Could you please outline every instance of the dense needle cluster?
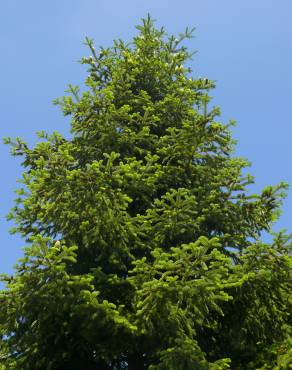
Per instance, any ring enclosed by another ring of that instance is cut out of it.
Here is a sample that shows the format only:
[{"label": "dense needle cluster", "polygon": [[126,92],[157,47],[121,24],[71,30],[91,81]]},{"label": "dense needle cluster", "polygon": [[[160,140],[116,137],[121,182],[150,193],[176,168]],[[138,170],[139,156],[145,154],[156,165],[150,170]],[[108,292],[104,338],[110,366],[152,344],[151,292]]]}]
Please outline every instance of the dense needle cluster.
[{"label": "dense needle cluster", "polygon": [[24,169],[21,188],[10,216],[15,222],[15,231],[24,236],[28,243],[24,256],[18,263],[13,276],[2,276],[7,286],[0,293],[0,368],[23,370],[111,370],[278,369],[288,369],[292,361],[291,341],[291,238],[283,233],[276,234],[271,244],[261,242],[261,232],[270,230],[278,215],[286,185],[268,186],[259,194],[251,195],[246,188],[254,179],[242,173],[248,161],[232,156],[234,141],[231,136],[230,126],[218,122],[219,108],[209,108],[209,91],[215,87],[213,81],[193,77],[186,63],[191,56],[182,41],[192,36],[188,29],[176,38],[156,28],[149,16],[144,20],[132,42],[115,41],[113,47],[96,51],[91,40],[85,39],[92,55],[81,60],[89,69],[84,92],[70,85],[68,95],[55,101],[71,119],[71,138],[67,139],[58,133],[39,133],[40,141],[32,149],[20,139],[6,141],[12,145],[13,154],[22,156]]}]

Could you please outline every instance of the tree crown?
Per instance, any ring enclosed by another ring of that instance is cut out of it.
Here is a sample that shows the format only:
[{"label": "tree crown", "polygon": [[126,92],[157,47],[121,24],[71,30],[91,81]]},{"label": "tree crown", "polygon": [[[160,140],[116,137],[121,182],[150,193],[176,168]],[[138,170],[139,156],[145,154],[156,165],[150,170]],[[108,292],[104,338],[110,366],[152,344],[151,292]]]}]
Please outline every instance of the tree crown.
[{"label": "tree crown", "polygon": [[113,47],[96,51],[92,40],[86,39],[91,55],[80,60],[88,67],[85,92],[70,84],[67,95],[55,101],[71,119],[71,137],[67,139],[58,133],[39,133],[40,141],[32,149],[20,139],[5,141],[12,145],[12,153],[23,157],[24,173],[15,206],[10,215],[16,225],[13,231],[21,233],[31,245],[27,247],[13,277],[4,277],[8,288],[1,292],[0,320],[4,363],[14,369],[180,369],[269,368],[289,361],[289,306],[289,268],[291,264],[291,245],[289,237],[280,232],[271,245],[260,242],[261,232],[270,230],[279,213],[279,208],[287,185],[267,186],[260,194],[249,194],[246,187],[254,181],[252,176],[242,174],[248,162],[244,159],[233,156],[234,141],[230,131],[231,122],[226,125],[218,122],[219,108],[209,108],[211,99],[209,93],[216,85],[208,78],[194,78],[186,64],[192,55],[182,43],[193,34],[189,29],[177,37],[167,35],[164,30],[156,28],[150,16],[144,20],[132,42],[115,41]]}]

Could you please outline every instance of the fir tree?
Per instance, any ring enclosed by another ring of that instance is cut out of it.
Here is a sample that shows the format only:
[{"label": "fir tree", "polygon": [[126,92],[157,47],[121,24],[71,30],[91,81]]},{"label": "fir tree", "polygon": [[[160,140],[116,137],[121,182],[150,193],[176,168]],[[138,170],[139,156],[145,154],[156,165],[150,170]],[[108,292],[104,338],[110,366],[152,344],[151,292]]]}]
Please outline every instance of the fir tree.
[{"label": "fir tree", "polygon": [[270,244],[261,241],[262,231],[271,231],[272,224],[277,218],[286,185],[268,186],[260,194],[250,195],[248,188],[254,178],[243,173],[249,162],[233,155],[234,141],[231,136],[230,125],[218,122],[219,108],[209,108],[210,92],[215,86],[213,81],[203,78],[194,78],[186,64],[191,55],[183,44],[193,33],[188,29],[176,38],[155,27],[150,16],[137,28],[139,33],[130,44],[115,40],[113,47],[96,51],[92,40],[86,39],[91,55],[80,61],[89,68],[85,91],[70,85],[68,95],[55,101],[71,119],[71,138],[67,139],[58,133],[39,133],[39,141],[32,149],[20,139],[6,139],[12,146],[12,153],[23,158],[22,187],[10,216],[17,226],[13,229],[26,239],[28,245],[12,276],[2,276],[7,286],[0,294],[1,362],[3,369],[38,370],[148,369],[152,370],[235,369],[288,369],[292,362],[291,343],[291,238],[281,231]]}]

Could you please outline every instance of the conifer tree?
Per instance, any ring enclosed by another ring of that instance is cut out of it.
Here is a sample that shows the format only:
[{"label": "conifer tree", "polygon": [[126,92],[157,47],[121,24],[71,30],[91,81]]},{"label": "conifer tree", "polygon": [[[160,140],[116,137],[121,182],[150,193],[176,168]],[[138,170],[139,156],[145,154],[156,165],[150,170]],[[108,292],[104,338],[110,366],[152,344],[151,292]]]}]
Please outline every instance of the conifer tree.
[{"label": "conifer tree", "polygon": [[261,241],[262,232],[269,231],[277,216],[287,185],[268,186],[259,194],[250,194],[247,187],[255,180],[243,171],[248,165],[247,161],[233,155],[234,143],[230,129],[233,123],[223,124],[218,121],[219,108],[210,108],[210,91],[216,86],[210,79],[193,77],[187,63],[191,56],[184,43],[193,33],[188,29],[177,37],[169,36],[148,17],[137,27],[138,33],[129,44],[119,40],[114,42],[113,47],[96,50],[92,40],[85,39],[91,55],[80,60],[88,69],[84,92],[70,85],[67,95],[55,101],[71,119],[71,135],[69,139],[56,132],[52,134],[38,133],[40,140],[33,148],[18,138],[5,140],[12,146],[12,153],[23,158],[22,186],[10,215],[15,224],[14,232],[21,233],[28,245],[12,276],[2,276],[7,287],[0,292],[0,365],[4,369],[31,370],[113,370],[276,369],[289,369],[292,363],[291,340],[291,237],[283,232],[274,235],[274,241],[269,244]]}]

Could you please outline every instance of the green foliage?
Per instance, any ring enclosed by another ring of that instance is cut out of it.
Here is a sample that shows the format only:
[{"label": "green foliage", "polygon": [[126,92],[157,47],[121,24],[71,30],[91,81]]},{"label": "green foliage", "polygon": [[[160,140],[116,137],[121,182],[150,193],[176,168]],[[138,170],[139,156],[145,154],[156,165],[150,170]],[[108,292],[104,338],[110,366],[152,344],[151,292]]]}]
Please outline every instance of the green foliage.
[{"label": "green foliage", "polygon": [[13,231],[22,234],[28,244],[13,276],[2,276],[7,287],[0,292],[0,368],[20,370],[60,370],[127,369],[131,370],[256,369],[289,369],[292,363],[291,342],[291,238],[283,233],[276,234],[271,244],[261,242],[262,231],[271,231],[272,224],[277,218],[286,185],[269,186],[259,194],[249,195],[248,186],[253,183],[253,177],[242,172],[249,165],[246,160],[232,156],[234,144],[230,131],[231,122],[225,125],[218,121],[219,108],[209,108],[209,91],[215,87],[214,82],[204,78],[192,78],[186,64],[191,55],[182,43],[193,34],[188,29],[177,38],[155,28],[149,16],[138,29],[138,34],[129,45],[118,39],[112,48],[95,50],[92,39],[85,39],[91,55],[80,61],[88,67],[85,92],[70,84],[67,96],[55,101],[71,119],[71,138],[67,139],[58,133],[38,133],[39,141],[32,149],[19,138],[5,141],[11,145],[13,154],[23,157],[24,172],[15,205],[9,216],[16,223]]}]

